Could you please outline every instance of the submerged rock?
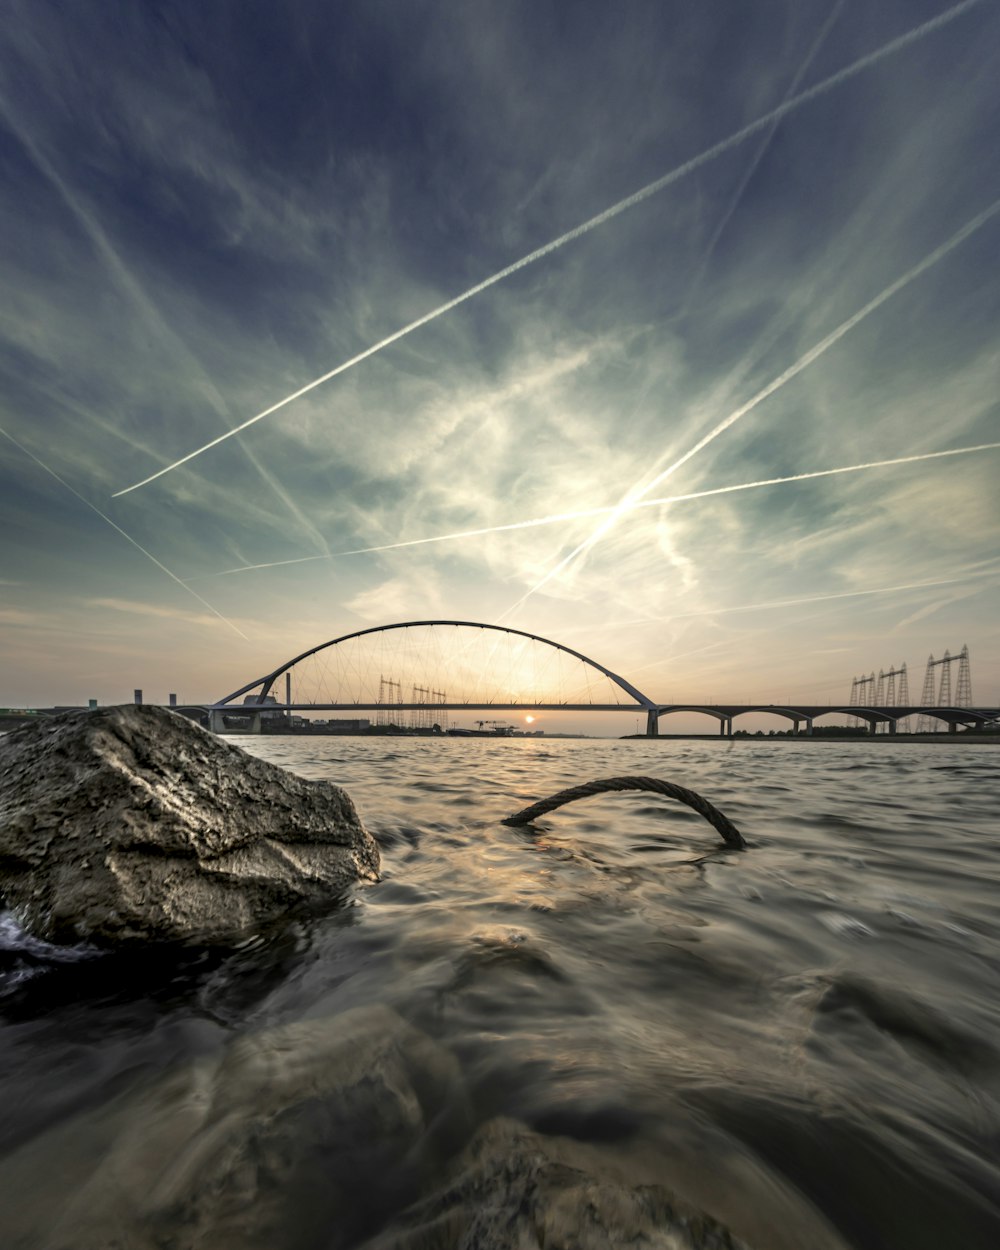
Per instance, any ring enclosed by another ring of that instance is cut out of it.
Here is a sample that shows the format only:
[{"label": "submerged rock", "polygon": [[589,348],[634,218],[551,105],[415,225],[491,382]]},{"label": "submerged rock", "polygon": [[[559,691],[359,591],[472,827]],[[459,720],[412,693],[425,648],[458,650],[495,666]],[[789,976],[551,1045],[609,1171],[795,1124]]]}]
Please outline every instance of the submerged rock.
[{"label": "submerged rock", "polygon": [[274,923],[298,907],[331,904],[355,882],[378,879],[379,851],[346,792],[331,783],[305,780],[250,755],[164,708],[128,705],[53,717],[0,738],[0,895],[28,933],[51,942],[90,941],[106,945],[132,940],[230,945]]},{"label": "submerged rock", "polygon": [[687,1206],[665,1187],[631,1174],[612,1153],[570,1139],[541,1136],[514,1120],[498,1119],[483,1125],[451,1170],[451,1179],[441,1190],[405,1213],[395,1226],[364,1245],[364,1250],[540,1250],[553,1247],[593,1250],[641,1246],[656,1250],[748,1250],[744,1243],[710,1217]]},{"label": "submerged rock", "polygon": [[0,1174],[5,1250],[158,1250],[168,1246],[229,1250],[346,1250],[383,1223],[387,1214],[411,1202],[458,1137],[467,1132],[465,1104],[456,1059],[386,1007],[357,1008],[337,1017],[297,1022],[240,1038],[222,1053],[184,1065],[145,1088],[126,1092],[100,1113],[86,1112],[37,1136],[5,1158]]},{"label": "submerged rock", "polygon": [[84,1110],[5,1155],[0,1175],[5,1250],[162,1250],[165,1246],[223,1250],[595,1250],[642,1246],[652,1250],[747,1250],[720,1223],[687,1205],[662,1184],[642,1157],[539,1134],[511,1119],[492,1119],[469,1139],[471,1115],[458,1063],[448,1051],[385,1006],[372,1006],[245,1035],[215,1054],[182,1065],[147,1085],[123,1091],[100,1111]]}]

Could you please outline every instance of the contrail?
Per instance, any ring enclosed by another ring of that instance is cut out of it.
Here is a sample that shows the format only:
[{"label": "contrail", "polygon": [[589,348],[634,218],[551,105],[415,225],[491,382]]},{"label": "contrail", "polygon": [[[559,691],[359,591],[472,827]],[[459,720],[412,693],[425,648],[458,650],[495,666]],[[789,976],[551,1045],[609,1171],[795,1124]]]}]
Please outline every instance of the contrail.
[{"label": "contrail", "polygon": [[21,451],[26,456],[111,527],[173,581],[181,587],[220,620],[246,641],[251,641],[239,628],[193,590],[105,514],[8,432],[0,426],[0,434]]},{"label": "contrail", "polygon": [[[0,93],[0,112],[40,172],[49,182],[74,217],[119,288],[142,316],[156,337],[174,346],[188,372],[200,382],[200,390],[221,419],[227,419],[228,405],[197,356],[165,319],[113,245],[99,221],[59,172],[29,131],[22,126],[4,97]],[[293,517],[322,550],[328,550],[321,535],[299,508],[292,497],[242,440],[241,449],[266,483],[271,487]]]},{"label": "contrail", "polygon": [[644,187],[497,272],[391,334],[221,435],[140,481],[115,493],[115,497],[131,492],[161,477],[232,437],[496,284],[635,206],[758,133],[808,102],[816,99],[891,55],[926,37],[980,4],[983,0],[964,0],[950,9],[882,46],[810,88],[784,101],[773,109]]},{"label": "contrail", "polygon": [[727,416],[685,453],[641,488],[634,487],[625,495],[611,515],[588,537],[555,566],[504,613],[500,620],[505,618],[562,571],[581,554],[596,544],[616,523],[619,516],[661,482],[674,473],[719,436],[814,362],[861,322],[947,255],[1000,211],[1000,200],[996,200],[973,218],[948,239],[837,327],[746,402]]},{"label": "contrail", "polygon": [[[769,147],[781,121],[780,116],[769,125],[761,143],[757,149],[744,173],[727,209],[713,231],[697,269],[684,304],[686,309],[695,294],[720,238],[736,210],[747,188]],[[844,7],[846,0],[837,0],[832,8],[785,93],[783,104],[795,96],[800,84]]]},{"label": "contrail", "polygon": [[[622,505],[609,505],[560,513],[499,525],[453,532],[416,539],[331,553],[327,556],[316,555],[241,566],[202,576],[216,577],[291,565],[395,550],[545,526],[616,513]],[[633,511],[777,485],[813,479],[1000,449],[1000,442],[989,443],[869,462],[714,488],[682,494],[641,500],[628,504],[624,511]]]},{"label": "contrail", "polygon": [[634,623],[647,623],[699,618],[727,614],[741,613],[852,598],[887,594],[916,589],[928,588],[963,583],[980,578],[1000,577],[1000,569],[989,568],[946,579],[902,584],[856,591],[742,605],[684,613],[642,618]]}]

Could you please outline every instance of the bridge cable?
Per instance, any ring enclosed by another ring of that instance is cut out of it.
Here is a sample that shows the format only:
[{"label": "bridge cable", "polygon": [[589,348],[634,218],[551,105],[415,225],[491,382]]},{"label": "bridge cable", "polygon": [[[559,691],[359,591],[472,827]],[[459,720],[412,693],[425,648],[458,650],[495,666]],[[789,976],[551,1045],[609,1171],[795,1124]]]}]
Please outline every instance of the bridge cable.
[{"label": "bridge cable", "polygon": [[561,791],[526,808],[504,819],[502,823],[513,826],[529,825],[539,817],[568,803],[605,792],[628,791],[648,791],[665,795],[689,806],[715,828],[727,844],[738,849],[745,849],[746,842],[741,833],[724,814],[696,792],[668,781],[646,776],[621,776],[595,780]]}]

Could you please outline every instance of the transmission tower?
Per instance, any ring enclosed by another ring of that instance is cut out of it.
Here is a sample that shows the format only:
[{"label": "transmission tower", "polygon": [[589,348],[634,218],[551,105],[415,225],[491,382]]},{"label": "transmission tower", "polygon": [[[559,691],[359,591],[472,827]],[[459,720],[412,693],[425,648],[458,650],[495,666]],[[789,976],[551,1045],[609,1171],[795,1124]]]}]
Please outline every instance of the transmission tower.
[{"label": "transmission tower", "polygon": [[412,688],[412,697],[411,702],[422,706],[412,709],[410,721],[411,728],[418,729],[430,728],[431,722],[431,713],[428,705],[431,693],[430,689],[414,684]]},{"label": "transmission tower", "polygon": [[402,714],[395,711],[394,705],[402,704],[401,683],[380,675],[380,681],[378,705],[376,724],[381,726],[396,725],[402,725]]},{"label": "transmission tower", "polygon": [[[947,649],[941,659],[937,660],[931,655],[928,660],[921,702],[923,706],[952,707],[970,707],[972,703],[971,676],[969,653],[967,643],[958,655],[952,655]],[[923,714],[918,719],[918,732],[931,732],[940,728],[936,718]],[[951,666],[956,660],[960,664],[956,695],[953,701],[952,695]],[[935,699],[935,677],[934,670],[937,666],[943,668]]]},{"label": "transmission tower", "polygon": [[[875,684],[876,680],[874,672],[866,676],[855,677],[852,682],[849,706],[868,707],[874,702]],[[853,717],[852,720],[855,727],[867,724],[863,718]]]},{"label": "transmission tower", "polygon": [[[906,706],[908,702],[908,689],[905,661],[900,668],[891,667],[885,672],[880,671],[878,689],[875,701],[876,705],[887,707]],[[877,733],[890,733],[891,726],[890,722],[880,722],[877,727]],[[904,722],[898,722],[896,726],[902,725],[904,732],[908,732],[908,719]],[[895,680],[900,677],[898,688]]]},{"label": "transmission tower", "polygon": [[[431,693],[434,704],[444,705],[447,701],[447,697],[446,692],[440,691],[432,691]],[[442,731],[447,731],[448,727],[448,717],[446,711],[442,711],[438,717],[436,723],[438,723]]]},{"label": "transmission tower", "polygon": [[[890,696],[892,692],[892,679],[898,675],[899,681],[895,691],[895,702],[889,705],[902,707],[910,705],[910,699],[908,685],[907,665],[904,660],[899,669],[891,670],[889,675],[890,679]],[[897,729],[905,733],[910,733],[911,717],[906,717],[897,722]]]},{"label": "transmission tower", "polygon": [[955,657],[951,656],[947,649],[938,664],[942,666],[942,671],[938,699],[938,707],[952,707],[951,664]]},{"label": "transmission tower", "polygon": [[[933,706],[935,701],[934,669],[936,662],[932,653],[928,658],[923,687],[920,702],[921,706],[926,707]],[[925,714],[921,714],[917,719],[917,733],[930,732],[936,725],[936,720],[932,725],[932,718]]]},{"label": "transmission tower", "polygon": [[971,672],[968,645],[964,644],[959,656],[959,671],[955,703],[955,707],[972,707]]}]

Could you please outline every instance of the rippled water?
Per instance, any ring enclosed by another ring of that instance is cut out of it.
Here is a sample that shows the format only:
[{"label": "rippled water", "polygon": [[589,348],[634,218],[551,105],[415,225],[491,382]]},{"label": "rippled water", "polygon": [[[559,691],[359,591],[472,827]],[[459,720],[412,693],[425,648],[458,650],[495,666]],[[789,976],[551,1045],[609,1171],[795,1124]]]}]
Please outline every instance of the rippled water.
[{"label": "rippled water", "polygon": [[[914,744],[269,738],[239,739],[242,746],[308,777],[334,780],[347,788],[382,847],[384,879],[337,912],[230,957],[58,959],[0,926],[8,992],[0,1001],[0,1204],[22,1245],[32,1244],[40,1207],[89,1178],[147,1106],[135,1094],[250,1037],[299,1021],[327,1021],[359,1007],[388,1007],[457,1058],[464,1130],[499,1114],[645,1162],[665,1184],[757,1246],[994,1247],[1000,1244],[1000,776],[994,747]],[[738,825],[752,845],[735,853],[695,813],[652,795],[613,795],[573,804],[520,831],[498,821],[535,798],[593,777],[640,773],[663,777],[701,791]],[[291,1225],[273,1246],[327,1245]],[[389,1207],[359,1216],[358,1237],[375,1231]],[[174,1165],[184,1139],[160,1147]],[[150,1245],[187,1245],[165,1233]]]}]

